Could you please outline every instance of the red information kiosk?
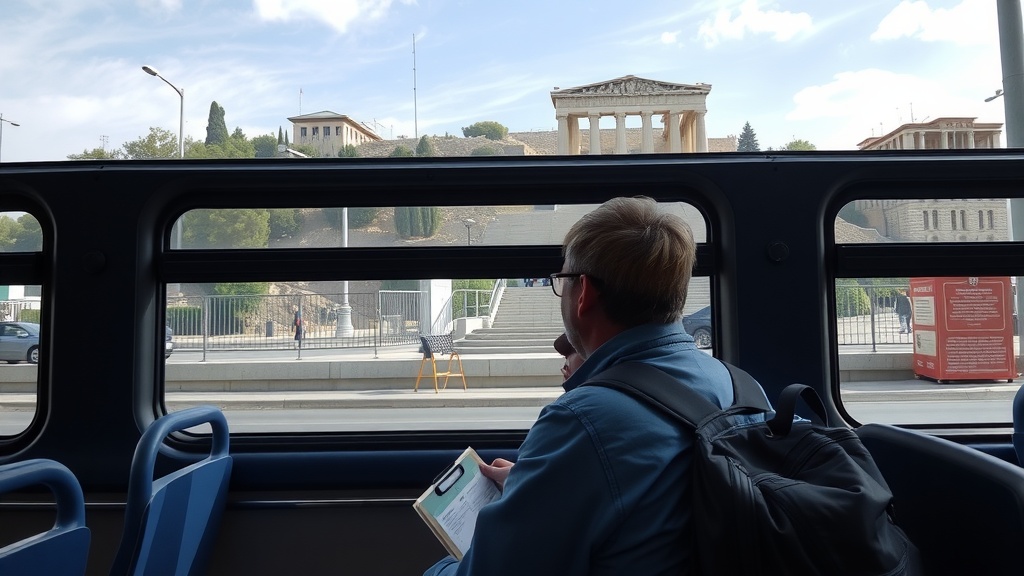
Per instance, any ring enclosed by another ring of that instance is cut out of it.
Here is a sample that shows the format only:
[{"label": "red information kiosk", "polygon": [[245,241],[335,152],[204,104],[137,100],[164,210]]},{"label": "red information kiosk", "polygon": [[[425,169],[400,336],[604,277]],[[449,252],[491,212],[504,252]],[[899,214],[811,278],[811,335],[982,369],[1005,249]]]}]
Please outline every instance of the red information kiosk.
[{"label": "red information kiosk", "polygon": [[1016,377],[1013,333],[1011,283],[1009,277],[937,277],[911,279],[910,284],[913,315],[914,374],[942,382],[958,380],[1012,380]]}]

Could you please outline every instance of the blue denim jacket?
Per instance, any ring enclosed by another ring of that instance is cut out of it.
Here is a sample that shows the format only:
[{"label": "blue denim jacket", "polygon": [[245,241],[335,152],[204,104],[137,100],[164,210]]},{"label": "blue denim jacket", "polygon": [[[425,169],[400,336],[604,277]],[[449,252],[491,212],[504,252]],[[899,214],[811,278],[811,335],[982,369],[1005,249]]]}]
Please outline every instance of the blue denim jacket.
[{"label": "blue denim jacket", "polygon": [[644,361],[668,372],[721,407],[733,403],[730,374],[719,361],[698,349],[679,323],[642,325],[619,334],[597,349],[564,385],[566,393],[544,408],[522,444],[501,498],[480,511],[472,546],[461,563],[447,557],[426,571],[424,575],[610,575],[639,574],[650,576],[687,573],[692,552],[689,501],[693,433],[680,427],[672,418],[638,400],[609,388],[579,385],[609,367],[624,361]]}]

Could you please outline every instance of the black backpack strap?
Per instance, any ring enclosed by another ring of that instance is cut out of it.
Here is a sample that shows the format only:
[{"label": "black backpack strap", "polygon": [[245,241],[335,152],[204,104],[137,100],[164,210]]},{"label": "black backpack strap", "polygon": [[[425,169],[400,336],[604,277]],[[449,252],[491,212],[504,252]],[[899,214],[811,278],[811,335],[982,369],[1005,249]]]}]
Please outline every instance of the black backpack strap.
[{"label": "black backpack strap", "polygon": [[799,384],[792,384],[784,388],[778,399],[776,415],[766,423],[774,436],[784,436],[788,434],[792,426],[795,415],[797,399],[803,399],[805,403],[820,419],[824,425],[828,425],[827,413],[823,403],[816,391],[807,385]]},{"label": "black backpack strap", "polygon": [[[625,362],[605,370],[583,384],[609,387],[640,398],[676,416],[689,425],[695,428],[710,417],[721,413],[722,409],[662,370],[641,362]],[[760,387],[750,375],[741,369],[723,362],[729,370],[733,381],[734,403],[728,410],[735,413],[752,412],[767,412],[771,410]]]}]

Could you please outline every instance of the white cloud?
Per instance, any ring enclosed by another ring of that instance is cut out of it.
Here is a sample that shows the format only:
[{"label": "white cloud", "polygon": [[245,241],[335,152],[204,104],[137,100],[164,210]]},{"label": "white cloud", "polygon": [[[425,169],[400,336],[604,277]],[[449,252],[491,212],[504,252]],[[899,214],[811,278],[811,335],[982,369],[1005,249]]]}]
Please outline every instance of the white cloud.
[{"label": "white cloud", "polygon": [[[345,32],[350,24],[358,18],[377,19],[385,16],[393,0],[253,0],[254,7],[259,18],[263,20],[288,22],[292,20],[312,19],[322,21],[340,33]],[[413,0],[401,0],[406,4],[412,4]]]},{"label": "white cloud", "polygon": [[677,39],[679,34],[678,30],[674,32],[663,32],[661,35],[661,42],[664,44],[672,45],[677,43]]},{"label": "white cloud", "polygon": [[959,86],[944,78],[927,78],[873,68],[839,73],[828,84],[806,87],[793,97],[795,107],[784,118],[789,124],[806,126],[811,131],[817,126],[828,127],[820,135],[807,137],[821,149],[855,149],[856,144],[867,138],[889,132],[901,124],[946,116],[976,117],[981,121],[1003,122],[1002,108],[985,103],[975,84]]},{"label": "white cloud", "polygon": [[138,0],[139,5],[145,8],[150,8],[154,7],[169,12],[178,12],[182,7],[182,0]]},{"label": "white cloud", "polygon": [[812,16],[803,12],[797,13],[772,10],[760,10],[758,0],[745,0],[737,10],[726,8],[718,10],[712,19],[708,19],[702,22],[698,31],[698,38],[704,41],[705,46],[710,48],[725,40],[741,40],[748,31],[752,34],[768,34],[777,42],[787,42],[802,33],[809,32],[813,27]]},{"label": "white cloud", "polygon": [[931,8],[926,0],[905,0],[884,17],[870,37],[873,41],[893,40],[905,37],[928,42],[945,41],[962,45],[991,43],[997,30],[995,1],[987,0],[966,0],[951,8]]}]

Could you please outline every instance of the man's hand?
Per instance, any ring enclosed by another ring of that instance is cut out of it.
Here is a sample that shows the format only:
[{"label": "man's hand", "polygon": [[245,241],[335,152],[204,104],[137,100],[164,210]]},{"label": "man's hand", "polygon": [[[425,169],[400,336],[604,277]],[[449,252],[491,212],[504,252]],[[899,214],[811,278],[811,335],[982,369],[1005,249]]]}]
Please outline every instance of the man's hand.
[{"label": "man's hand", "polygon": [[509,474],[514,463],[505,459],[497,458],[489,465],[483,464],[480,469],[482,474],[493,481],[498,485],[499,489],[503,490],[505,481]]}]

